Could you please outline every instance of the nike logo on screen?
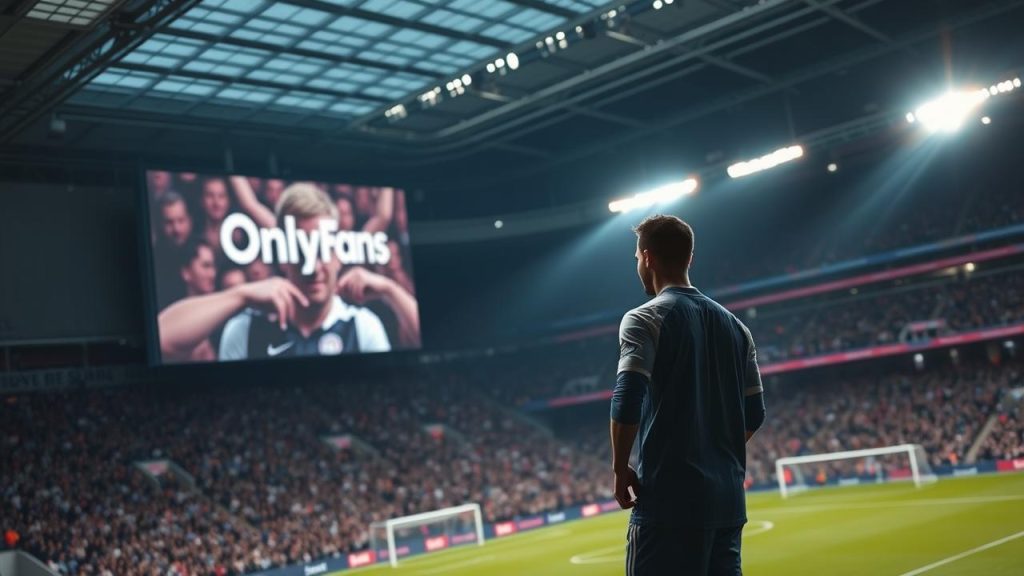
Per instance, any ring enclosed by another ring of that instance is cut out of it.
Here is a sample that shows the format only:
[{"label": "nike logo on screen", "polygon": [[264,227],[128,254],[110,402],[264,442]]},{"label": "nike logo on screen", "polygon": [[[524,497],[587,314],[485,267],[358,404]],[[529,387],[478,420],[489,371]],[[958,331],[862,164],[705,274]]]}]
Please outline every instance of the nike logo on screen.
[{"label": "nike logo on screen", "polygon": [[277,356],[281,354],[286,351],[293,346],[294,342],[287,342],[276,347],[269,343],[266,351],[268,356]]}]

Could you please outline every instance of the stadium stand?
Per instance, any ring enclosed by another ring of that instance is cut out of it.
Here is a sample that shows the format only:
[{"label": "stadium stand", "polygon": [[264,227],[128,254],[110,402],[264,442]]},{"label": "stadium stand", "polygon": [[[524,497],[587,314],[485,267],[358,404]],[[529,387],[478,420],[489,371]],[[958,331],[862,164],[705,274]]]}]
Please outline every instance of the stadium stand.
[{"label": "stadium stand", "polygon": [[[472,390],[480,381],[451,374],[439,379],[414,373],[399,381],[213,391],[190,395],[117,389],[9,397],[3,404],[0,426],[5,446],[1,463],[4,528],[20,534],[18,546],[39,556],[62,574],[214,573],[239,574],[365,549],[370,522],[470,501],[482,501],[487,521],[505,520],[608,498],[605,419],[560,417],[565,436],[553,437],[546,428]],[[934,465],[961,463],[985,420],[995,413],[1003,390],[1022,385],[1019,361],[999,366],[974,365],[835,382],[810,381],[772,385],[768,398],[772,418],[751,445],[748,466],[751,484],[771,484],[775,457],[912,442],[923,444]],[[987,443],[981,458],[1020,457],[1022,428],[1018,418],[1006,416]],[[151,481],[133,462],[167,458],[184,471]],[[339,449],[323,441],[324,436],[351,434],[373,450]],[[848,463],[827,469],[829,475],[851,473]]]},{"label": "stadium stand", "polygon": [[[810,356],[896,342],[902,338],[912,341],[924,336],[946,335],[973,329],[1019,323],[1024,319],[1024,271],[1006,270],[975,276],[946,277],[921,284],[899,287],[878,293],[867,293],[836,302],[824,301],[786,306],[775,306],[770,312],[753,319],[746,319],[758,345],[760,359],[763,363],[797,357]],[[909,323],[937,321],[941,327],[917,332],[908,329]]]},{"label": "stadium stand", "polygon": [[802,234],[793,234],[762,237],[759,242],[759,257],[751,259],[738,254],[735,261],[716,261],[712,267],[698,260],[695,264],[696,278],[707,286],[721,287],[765,277],[787,274],[890,251],[945,240],[949,238],[1024,224],[1024,214],[1017,200],[1019,186],[1014,183],[994,182],[987,186],[980,182],[971,187],[974,193],[961,195],[945,190],[945,196],[926,203],[904,203],[889,207],[876,219],[849,218],[847,214],[822,215],[822,219],[833,219],[831,225],[837,232],[817,243],[798,242],[791,246],[786,244],[787,238],[803,238]]}]

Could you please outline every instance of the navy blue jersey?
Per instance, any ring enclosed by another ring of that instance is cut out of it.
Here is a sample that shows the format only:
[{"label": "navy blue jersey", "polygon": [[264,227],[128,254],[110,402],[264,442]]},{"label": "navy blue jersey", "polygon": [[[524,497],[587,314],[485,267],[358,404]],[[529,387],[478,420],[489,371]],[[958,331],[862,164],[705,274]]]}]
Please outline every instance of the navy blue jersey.
[{"label": "navy blue jersey", "polygon": [[626,313],[620,327],[620,357],[617,372],[635,372],[648,377],[639,426],[639,465],[637,472],[641,486],[633,513],[633,522],[711,527],[738,526],[746,521],[744,485],[745,475],[745,398],[763,392],[753,343],[748,329],[730,312],[692,287],[669,287],[647,303]]},{"label": "navy blue jersey", "polygon": [[219,349],[219,360],[229,360],[256,358],[310,356],[323,356],[365,352],[378,352],[390,350],[390,344],[385,330],[379,318],[368,309],[349,305],[335,296],[331,309],[322,325],[307,337],[291,326],[282,331],[277,322],[271,322],[261,311],[248,309],[229,320],[225,326]]}]

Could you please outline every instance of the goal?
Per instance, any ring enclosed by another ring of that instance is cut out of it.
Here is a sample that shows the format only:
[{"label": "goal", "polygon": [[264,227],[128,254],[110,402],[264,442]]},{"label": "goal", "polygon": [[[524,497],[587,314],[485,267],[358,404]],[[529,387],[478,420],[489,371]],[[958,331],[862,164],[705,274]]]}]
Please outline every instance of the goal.
[{"label": "goal", "polygon": [[484,529],[480,505],[475,503],[464,505],[392,519],[382,522],[373,523],[370,527],[370,545],[379,557],[386,555],[392,567],[397,567],[399,557],[419,551],[432,552],[454,546],[474,543],[481,546],[485,543]]},{"label": "goal", "polygon": [[815,486],[834,485],[849,485],[875,482],[912,481],[917,488],[927,482],[934,482],[936,477],[931,468],[923,448],[917,444],[904,444],[888,447],[779,458],[775,464],[780,495],[785,498],[792,493],[803,491]]}]

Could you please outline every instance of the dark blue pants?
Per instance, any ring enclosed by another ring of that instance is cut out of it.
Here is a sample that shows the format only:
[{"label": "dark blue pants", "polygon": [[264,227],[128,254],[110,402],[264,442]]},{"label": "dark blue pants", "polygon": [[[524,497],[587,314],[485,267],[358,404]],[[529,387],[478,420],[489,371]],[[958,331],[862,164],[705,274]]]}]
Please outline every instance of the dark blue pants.
[{"label": "dark blue pants", "polygon": [[741,550],[742,526],[724,528],[678,527],[669,527],[657,525],[641,525],[630,523],[627,534],[626,576],[741,576]]}]

